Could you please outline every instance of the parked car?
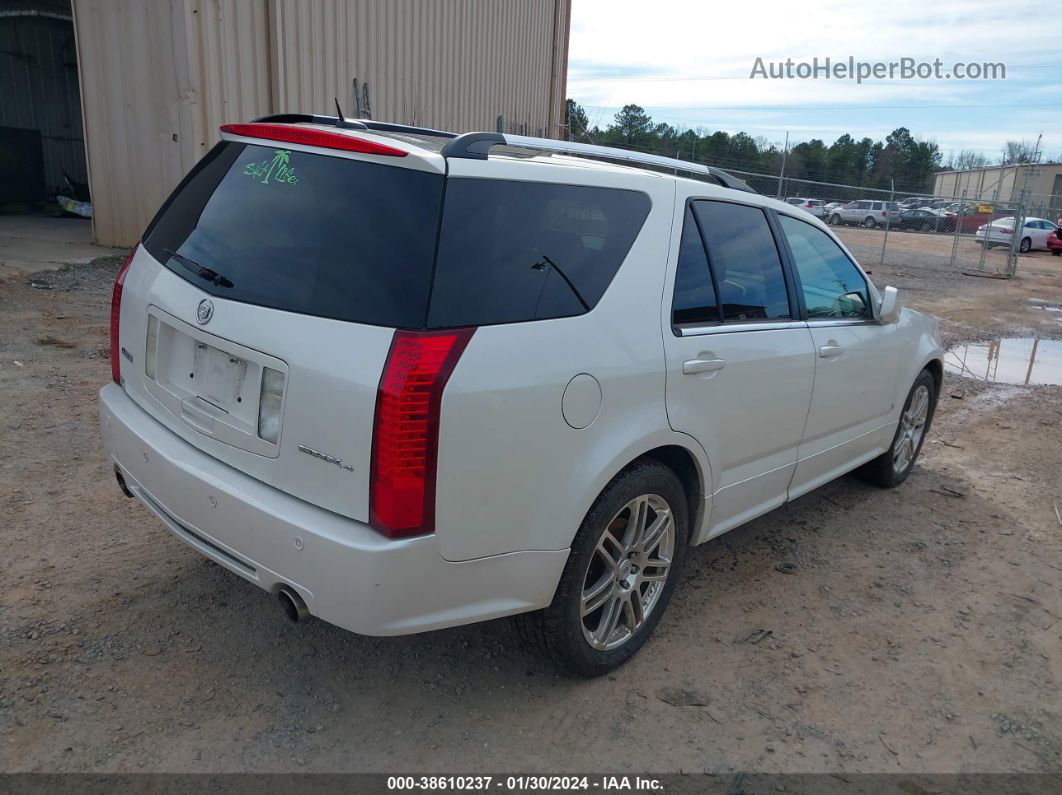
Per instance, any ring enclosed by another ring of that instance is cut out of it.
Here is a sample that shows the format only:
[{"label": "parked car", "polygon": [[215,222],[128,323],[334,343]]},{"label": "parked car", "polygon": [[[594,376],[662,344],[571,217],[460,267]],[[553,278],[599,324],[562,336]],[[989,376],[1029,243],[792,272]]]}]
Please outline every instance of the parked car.
[{"label": "parked car", "polygon": [[824,204],[823,207],[824,215],[828,216],[831,211],[836,208],[845,204],[847,202],[841,201],[832,201]]},{"label": "parked car", "polygon": [[926,208],[915,209],[902,211],[896,223],[896,228],[904,231],[943,232],[950,232],[954,230],[955,224],[955,217],[942,211],[937,211]]},{"label": "parked car", "polygon": [[891,224],[899,220],[901,211],[897,203],[885,201],[863,200],[857,200],[841,206],[834,208],[828,218],[830,223],[834,225],[851,224],[858,224],[870,229],[878,226],[885,227],[887,222]]},{"label": "parked car", "polygon": [[[1022,234],[1019,244],[1019,251],[1025,253],[1035,249],[1044,250],[1048,248],[1047,240],[1049,235],[1057,231],[1058,227],[1050,221],[1040,218],[1026,217],[1022,229]],[[1002,218],[978,227],[975,235],[983,245],[989,248],[997,246],[1011,246],[1014,235],[1015,218],[1011,216]]]},{"label": "parked car", "polygon": [[1062,255],[1062,227],[1057,227],[1054,232],[1048,234],[1046,242],[1048,250],[1055,256]]},{"label": "parked car", "polygon": [[815,217],[822,218],[824,214],[824,201],[816,199],[793,197],[785,200],[787,204],[801,208]]},{"label": "parked car", "polygon": [[[630,658],[653,631],[680,580],[687,550],[854,469],[880,487],[895,487],[908,478],[930,426],[942,377],[942,349],[935,320],[902,306],[894,287],[880,292],[829,228],[795,206],[758,195],[726,172],[622,150],[496,133],[450,134],[367,121],[294,114],[222,127],[221,139],[168,198],[118,273],[111,306],[111,382],[99,393],[102,434],[120,489],[144,504],[175,536],[226,569],[276,596],[291,619],[313,616],[368,636],[415,633],[510,615],[562,666],[580,675],[601,675]],[[530,157],[490,156],[492,145],[523,147]],[[699,168],[713,183],[675,176]],[[631,166],[674,168],[676,175]]]}]

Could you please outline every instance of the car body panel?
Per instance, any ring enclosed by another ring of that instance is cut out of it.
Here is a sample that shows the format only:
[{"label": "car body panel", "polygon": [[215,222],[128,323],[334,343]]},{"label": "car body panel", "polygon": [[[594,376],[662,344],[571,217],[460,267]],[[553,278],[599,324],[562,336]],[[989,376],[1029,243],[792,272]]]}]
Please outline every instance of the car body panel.
[{"label": "car body panel", "polygon": [[[394,330],[211,298],[213,315],[205,325],[196,313],[206,294],[140,249],[128,270],[121,306],[122,386],[110,384],[100,392],[104,447],[129,488],[177,536],[214,561],[269,591],[288,585],[303,597],[311,613],[352,631],[374,634],[414,633],[548,606],[578,529],[601,492],[622,469],[659,447],[679,451],[693,462],[691,543],[699,543],[755,517],[882,452],[890,443],[906,393],[920,370],[943,355],[934,322],[906,308],[895,325],[876,320],[881,295],[867,278],[875,319],[858,323],[810,323],[800,315],[784,322],[721,326],[682,336],[671,328],[671,303],[685,201],[691,197],[751,204],[813,224],[847,251],[824,223],[792,204],[682,177],[575,157],[442,158],[403,139],[373,136],[408,151],[403,166],[464,177],[641,190],[652,202],[644,224],[611,283],[593,309],[575,316],[477,327],[450,375],[441,399],[434,533],[395,541],[368,526],[371,454],[376,394]],[[277,450],[203,431],[145,380],[145,334],[152,315],[188,337],[257,367],[282,368],[288,378]],[[688,359],[725,359],[723,370],[685,374]],[[845,355],[825,362],[820,347],[843,346]]]}]

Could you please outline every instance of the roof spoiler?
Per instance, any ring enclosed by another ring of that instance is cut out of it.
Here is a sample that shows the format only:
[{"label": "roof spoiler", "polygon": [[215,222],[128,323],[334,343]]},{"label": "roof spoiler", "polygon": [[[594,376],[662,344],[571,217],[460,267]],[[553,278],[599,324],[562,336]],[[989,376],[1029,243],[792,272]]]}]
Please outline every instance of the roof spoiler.
[{"label": "roof spoiler", "polygon": [[315,114],[293,113],[285,113],[264,116],[253,120],[254,122],[269,123],[311,123],[335,126],[341,121],[346,128],[370,131],[393,132],[437,137],[454,138],[459,137],[457,133],[414,126],[363,119],[351,119]]}]

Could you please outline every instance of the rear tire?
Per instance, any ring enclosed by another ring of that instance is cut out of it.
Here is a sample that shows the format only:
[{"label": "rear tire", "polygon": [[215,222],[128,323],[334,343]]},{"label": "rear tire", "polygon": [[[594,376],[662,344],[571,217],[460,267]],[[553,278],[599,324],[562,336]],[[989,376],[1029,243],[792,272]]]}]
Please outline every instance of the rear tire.
[{"label": "rear tire", "polygon": [[1026,237],[1021,240],[1019,247],[1019,253],[1028,253],[1031,249],[1031,238]]},{"label": "rear tire", "polygon": [[863,226],[868,229],[873,229],[876,225],[875,219],[869,216],[864,219]]},{"label": "rear tire", "polygon": [[1052,249],[1050,253],[1054,256],[1062,256],[1062,249]]},{"label": "rear tire", "polygon": [[[549,608],[516,616],[517,630],[524,639],[540,646],[545,655],[566,672],[585,677],[601,676],[629,660],[648,639],[665,611],[682,572],[689,538],[687,503],[682,483],[673,471],[661,463],[646,460],[632,464],[613,479],[590,508],[572,544],[570,555]],[[649,542],[638,548],[639,534]]]},{"label": "rear tire", "polygon": [[937,396],[935,380],[929,370],[923,370],[916,379],[906,399],[892,444],[886,452],[859,468],[856,473],[866,481],[882,488],[893,488],[904,482],[910,474],[916,461],[929,430],[935,410]]}]

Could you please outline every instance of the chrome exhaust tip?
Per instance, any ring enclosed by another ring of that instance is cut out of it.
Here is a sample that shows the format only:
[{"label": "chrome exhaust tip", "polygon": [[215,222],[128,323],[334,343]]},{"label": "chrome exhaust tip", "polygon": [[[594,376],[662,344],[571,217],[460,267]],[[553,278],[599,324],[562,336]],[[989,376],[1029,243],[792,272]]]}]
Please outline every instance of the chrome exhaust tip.
[{"label": "chrome exhaust tip", "polygon": [[308,618],[310,614],[304,601],[300,595],[293,589],[288,586],[284,585],[278,589],[278,599],[281,605],[283,611],[288,619],[296,623],[304,620]]},{"label": "chrome exhaust tip", "polygon": [[120,489],[126,497],[130,498],[134,497],[133,493],[130,490],[127,485],[119,467],[115,464],[114,471],[117,482]]}]

